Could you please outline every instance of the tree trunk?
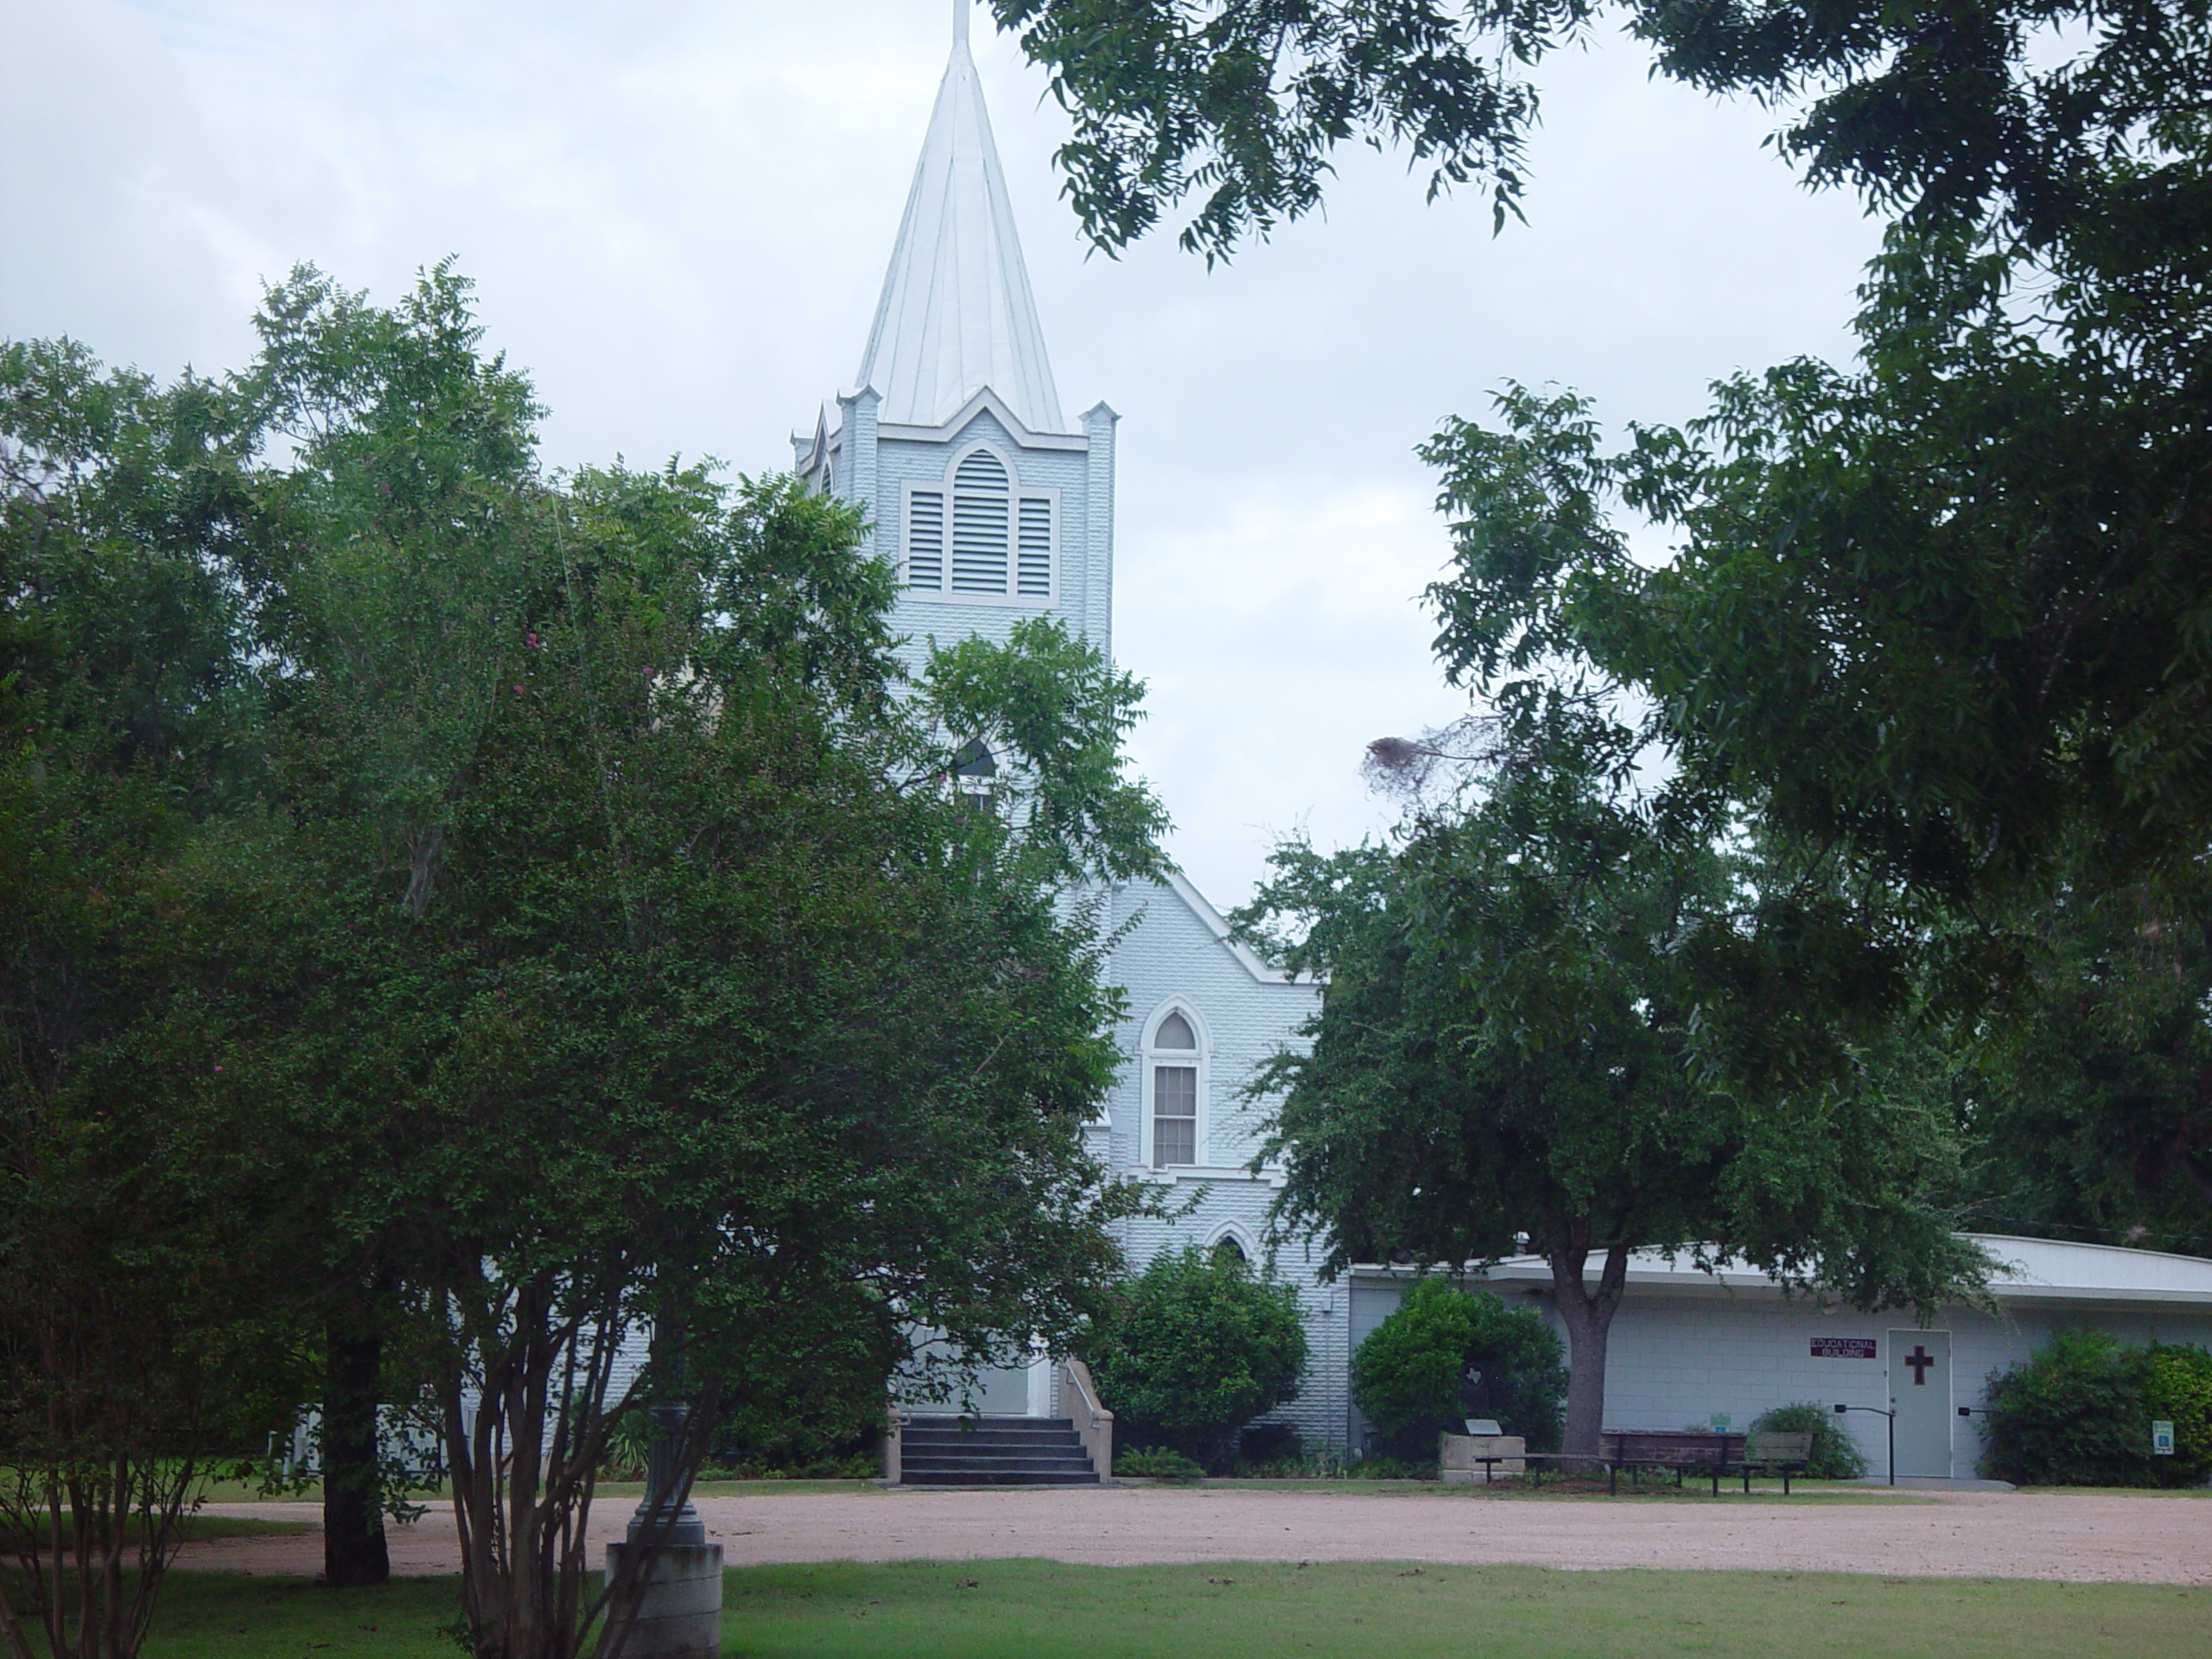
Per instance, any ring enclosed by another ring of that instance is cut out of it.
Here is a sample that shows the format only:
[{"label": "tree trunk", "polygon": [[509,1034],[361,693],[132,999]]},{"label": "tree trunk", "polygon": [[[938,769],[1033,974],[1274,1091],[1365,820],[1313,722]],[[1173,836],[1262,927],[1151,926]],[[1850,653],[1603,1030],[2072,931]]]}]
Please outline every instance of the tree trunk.
[{"label": "tree trunk", "polygon": [[324,1491],[325,1581],[334,1587],[380,1586],[389,1581],[390,1567],[384,1524],[378,1424],[382,1335],[334,1327],[327,1331],[321,1446]]},{"label": "tree trunk", "polygon": [[1608,1249],[1597,1290],[1592,1293],[1584,1275],[1591,1245],[1586,1227],[1576,1227],[1568,1243],[1548,1252],[1557,1306],[1567,1329],[1570,1375],[1563,1452],[1572,1455],[1602,1456],[1606,1360],[1611,1322],[1621,1300],[1629,1250],[1627,1243],[1617,1242]]}]

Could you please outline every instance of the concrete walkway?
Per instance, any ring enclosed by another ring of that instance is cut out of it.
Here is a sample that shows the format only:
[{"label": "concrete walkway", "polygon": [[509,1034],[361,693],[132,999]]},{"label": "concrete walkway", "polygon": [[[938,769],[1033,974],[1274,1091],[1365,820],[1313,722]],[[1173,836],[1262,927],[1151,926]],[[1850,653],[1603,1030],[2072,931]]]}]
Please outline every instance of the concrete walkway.
[{"label": "concrete walkway", "polygon": [[[2212,1582],[2212,1497],[1956,1492],[1827,1502],[1492,1497],[1478,1494],[1130,1487],[1027,1491],[876,1491],[703,1497],[697,1506],[731,1566],[837,1560],[967,1559],[1027,1556],[1108,1565],[1253,1560],[1415,1560],[1442,1563],[1523,1563],[1570,1568],[1714,1568],[1852,1572],[1904,1576],[2035,1578],[2080,1581]],[[321,1535],[216,1540],[186,1548],[181,1567],[308,1576],[321,1567]],[[442,1506],[391,1537],[395,1572],[436,1575],[458,1571],[451,1510]],[[314,1519],[316,1510],[296,1503],[212,1505],[209,1512],[276,1520]],[[594,1538],[619,1538],[632,1504],[621,1499],[594,1506]]]}]

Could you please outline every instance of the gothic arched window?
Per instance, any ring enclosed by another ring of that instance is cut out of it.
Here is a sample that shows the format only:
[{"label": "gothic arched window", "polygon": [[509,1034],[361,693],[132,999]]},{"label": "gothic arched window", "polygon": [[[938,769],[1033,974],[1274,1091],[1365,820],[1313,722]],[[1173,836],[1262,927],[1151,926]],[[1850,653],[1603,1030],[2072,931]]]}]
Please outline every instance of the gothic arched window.
[{"label": "gothic arched window", "polygon": [[1202,1052],[1194,1027],[1184,1011],[1171,1009],[1156,1023],[1149,1046],[1148,1108],[1151,1162],[1157,1166],[1198,1164],[1200,1087]]}]

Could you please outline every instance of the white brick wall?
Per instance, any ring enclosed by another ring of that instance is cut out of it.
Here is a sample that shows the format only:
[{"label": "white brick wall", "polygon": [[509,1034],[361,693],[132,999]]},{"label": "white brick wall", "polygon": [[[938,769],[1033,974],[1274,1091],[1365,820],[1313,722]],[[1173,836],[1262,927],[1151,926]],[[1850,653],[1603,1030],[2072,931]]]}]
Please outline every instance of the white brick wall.
[{"label": "white brick wall", "polygon": [[[1675,1429],[1705,1424],[1721,1413],[1738,1429],[1772,1407],[1798,1402],[1886,1407],[1894,1331],[1909,1348],[1916,1326],[1909,1312],[1866,1315],[1847,1307],[1827,1310],[1770,1293],[1655,1294],[1631,1287],[1615,1318],[1608,1346],[1605,1427]],[[1981,1407],[1990,1376],[2026,1359],[2056,1329],[2088,1325],[2134,1342],[2212,1343],[2212,1310],[2085,1303],[2008,1305],[1998,1319],[1962,1307],[1947,1308],[1931,1326],[1952,1337],[1951,1406]],[[1886,1423],[1871,1413],[1852,1412],[1840,1420],[1859,1441],[1877,1476],[1885,1470]],[[1980,1418],[1953,1419],[1952,1475],[1970,1478],[1980,1450]],[[1873,1359],[1813,1357],[1811,1338],[1871,1338],[1877,1346]],[[1566,1333],[1547,1293],[1501,1283],[1491,1288],[1509,1297],[1530,1297],[1566,1343]],[[1377,1276],[1361,1274],[1363,1297],[1395,1292]]]},{"label": "white brick wall", "polygon": [[[1195,1192],[1201,1195],[1193,1213],[1171,1223],[1141,1220],[1128,1224],[1122,1240],[1134,1268],[1190,1240],[1205,1244],[1232,1230],[1248,1252],[1263,1257],[1268,1210],[1278,1189],[1275,1179],[1244,1169],[1260,1150],[1272,1103],[1239,1097],[1257,1066],[1278,1048],[1298,1042],[1297,1029],[1318,1004],[1319,987],[1287,982],[1223,941],[1219,918],[1188,887],[1146,881],[1116,889],[1106,920],[1109,926],[1136,920],[1115,951],[1109,973],[1128,996],[1128,1013],[1116,1035],[1127,1061],[1109,1101],[1107,1122],[1093,1141],[1114,1173],[1161,1181],[1174,1209]],[[1142,1046],[1154,1015],[1173,999],[1198,1014],[1205,1059],[1198,1173],[1147,1168],[1142,1162]],[[1293,1247],[1277,1255],[1275,1271],[1296,1287],[1306,1315],[1309,1366],[1299,1399],[1273,1416],[1294,1423],[1312,1448],[1344,1444],[1348,1366],[1344,1287],[1319,1284],[1305,1250]]]}]

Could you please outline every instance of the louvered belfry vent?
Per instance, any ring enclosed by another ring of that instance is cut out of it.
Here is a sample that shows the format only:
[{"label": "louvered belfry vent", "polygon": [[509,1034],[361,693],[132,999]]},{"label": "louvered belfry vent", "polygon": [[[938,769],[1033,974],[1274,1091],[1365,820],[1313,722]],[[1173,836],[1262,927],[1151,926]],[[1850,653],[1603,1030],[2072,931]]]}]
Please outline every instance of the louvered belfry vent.
[{"label": "louvered belfry vent", "polygon": [[1047,600],[1052,596],[1052,503],[1049,498],[1024,496],[1019,505],[1017,591],[1024,596]]},{"label": "louvered belfry vent", "polygon": [[996,448],[978,445],[960,454],[947,476],[904,483],[901,537],[905,587],[912,594],[942,601],[1049,607],[1058,601],[1058,550],[1061,501],[1057,487],[1022,481],[1010,461]]},{"label": "louvered belfry vent", "polygon": [[944,585],[944,493],[915,489],[909,496],[907,541],[907,584],[911,588],[940,591]]},{"label": "louvered belfry vent", "polygon": [[956,471],[954,485],[951,588],[957,593],[1005,594],[1008,589],[1010,496],[1009,480],[1005,467],[988,451],[978,450],[963,460]]}]

